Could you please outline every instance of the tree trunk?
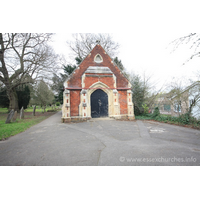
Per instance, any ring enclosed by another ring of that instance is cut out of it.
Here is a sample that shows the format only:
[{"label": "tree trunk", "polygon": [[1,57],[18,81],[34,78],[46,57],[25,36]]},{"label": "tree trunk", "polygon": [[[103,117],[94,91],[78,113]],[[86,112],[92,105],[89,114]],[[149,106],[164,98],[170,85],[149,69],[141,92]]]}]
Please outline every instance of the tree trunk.
[{"label": "tree trunk", "polygon": [[17,93],[15,89],[10,89],[12,90],[7,90],[8,97],[10,102],[9,103],[9,111],[13,109],[15,109],[13,110],[19,112],[18,101]]}]

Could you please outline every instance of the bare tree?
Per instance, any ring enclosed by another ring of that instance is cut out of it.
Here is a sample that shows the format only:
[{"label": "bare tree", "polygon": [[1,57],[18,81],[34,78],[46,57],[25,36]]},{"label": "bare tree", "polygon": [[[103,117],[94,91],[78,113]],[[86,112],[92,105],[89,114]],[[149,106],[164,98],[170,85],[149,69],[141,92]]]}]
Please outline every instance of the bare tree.
[{"label": "bare tree", "polygon": [[[185,44],[188,45],[189,48],[194,50],[193,52],[183,64],[184,64],[194,58],[200,56],[200,34],[195,33],[191,33],[191,34],[179,38],[175,40],[171,43],[174,47],[173,51],[174,50],[175,50],[180,46]],[[200,73],[198,70],[197,73],[199,76],[196,81],[191,81],[191,84],[182,91],[180,91],[180,95],[184,96],[183,95],[184,93],[188,93],[188,95],[190,98],[190,103],[188,113],[191,114],[193,107],[197,105],[200,100],[199,88],[200,82]],[[179,97],[179,94],[178,95]]]},{"label": "bare tree", "polygon": [[[172,114],[180,116],[178,115],[182,114],[190,112],[189,111],[189,91],[185,89],[185,85],[186,83],[183,80],[179,79],[172,82],[168,85],[168,88],[169,92],[165,94],[166,99],[167,99],[169,104],[172,106],[171,111]],[[182,83],[184,82],[184,84]]]},{"label": "bare tree", "polygon": [[176,39],[169,44],[172,45],[173,45],[173,51],[174,51],[182,45],[188,45],[190,49],[194,49],[193,53],[190,55],[184,64],[189,61],[195,57],[196,57],[200,56],[200,34],[194,33],[192,33],[186,36],[181,37],[177,39]]},{"label": "bare tree", "polygon": [[189,99],[189,106],[188,111],[189,115],[191,115],[194,108],[195,107],[196,107],[195,111],[196,109],[199,113],[200,99],[200,81],[196,81],[194,82],[183,90],[182,93],[188,93]]},{"label": "bare tree", "polygon": [[54,69],[53,66],[55,67],[56,56],[50,46],[48,46],[48,42],[51,38],[53,34],[45,33],[20,33],[4,34],[0,33],[0,80],[6,87],[8,97],[10,101],[9,109],[19,110],[18,105],[18,101],[16,91],[16,87],[23,84],[29,83],[33,83],[37,80],[42,77],[48,77],[48,72],[50,72]]},{"label": "bare tree", "polygon": [[132,73],[128,74],[129,79],[132,85],[133,99],[133,101],[135,109],[135,114],[141,114],[143,111],[143,105],[146,104],[151,109],[159,93],[162,89],[162,88],[157,91],[155,89],[156,83],[154,82],[152,82],[152,75],[148,75],[144,72],[142,76]]},{"label": "bare tree", "polygon": [[105,34],[98,33],[100,34],[88,33],[76,33],[78,34],[73,34],[74,41],[67,41],[67,43],[72,51],[73,52],[73,56],[76,57],[80,58],[82,60],[87,56],[89,52],[93,49],[95,45],[99,42],[101,45],[111,57],[112,57],[116,56],[117,50],[118,52],[119,44],[115,42],[114,42],[111,36],[111,35],[104,33]]},{"label": "bare tree", "polygon": [[41,81],[39,81],[34,90],[32,96],[32,102],[30,103],[41,105],[43,108],[45,113],[45,109],[48,104],[52,104],[54,97],[54,95],[52,91],[48,86],[42,79]]}]

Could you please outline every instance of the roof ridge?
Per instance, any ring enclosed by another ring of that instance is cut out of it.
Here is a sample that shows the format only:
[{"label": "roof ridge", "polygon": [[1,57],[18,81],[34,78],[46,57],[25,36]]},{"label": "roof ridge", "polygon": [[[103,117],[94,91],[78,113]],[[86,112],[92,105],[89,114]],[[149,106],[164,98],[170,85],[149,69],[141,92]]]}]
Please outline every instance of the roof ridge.
[{"label": "roof ridge", "polygon": [[129,79],[125,73],[125,72],[122,71],[119,67],[114,60],[107,52],[102,46],[101,44],[97,43],[87,55],[86,57],[85,55],[85,58],[81,61],[82,62],[78,64],[80,65],[77,65],[75,69],[65,81],[65,82],[71,79],[71,78],[75,72],[79,67],[82,63],[84,61],[93,50],[96,46],[100,46],[111,59],[113,63],[113,65],[117,67],[120,71],[121,74],[127,79],[130,84],[131,82],[131,86],[132,85],[131,81]]},{"label": "roof ridge", "polygon": [[69,77],[68,76],[66,80],[65,81],[65,82],[69,80],[73,75],[75,72],[79,67],[82,63],[87,57],[98,44],[96,44],[92,49],[87,55],[87,56],[85,56],[83,60],[76,66],[75,70],[71,73]]}]

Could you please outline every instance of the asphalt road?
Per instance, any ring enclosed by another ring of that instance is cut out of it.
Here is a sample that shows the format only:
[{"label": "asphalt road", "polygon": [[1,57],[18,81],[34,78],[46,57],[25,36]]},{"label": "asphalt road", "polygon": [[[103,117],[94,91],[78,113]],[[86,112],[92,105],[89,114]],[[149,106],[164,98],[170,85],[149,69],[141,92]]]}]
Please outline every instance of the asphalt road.
[{"label": "asphalt road", "polygon": [[0,165],[3,166],[99,166],[133,166],[137,165],[142,166],[158,166],[156,165],[166,166],[170,165],[175,166],[200,166],[200,131],[198,130],[171,125],[156,122],[146,121],[120,121],[109,119],[92,119],[87,122],[65,124],[61,123],[61,112],[58,113],[25,131],[4,141],[0,141]]}]

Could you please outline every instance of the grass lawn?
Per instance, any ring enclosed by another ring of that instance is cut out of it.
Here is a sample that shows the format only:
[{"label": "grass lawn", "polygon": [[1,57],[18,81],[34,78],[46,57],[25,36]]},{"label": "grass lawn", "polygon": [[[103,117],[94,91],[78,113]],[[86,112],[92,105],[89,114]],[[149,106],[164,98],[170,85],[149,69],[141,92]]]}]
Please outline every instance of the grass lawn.
[{"label": "grass lawn", "polygon": [[[42,108],[37,106],[36,108],[36,112],[43,112],[43,109]],[[28,107],[30,108],[25,109],[25,112],[33,112],[33,108],[32,107]],[[46,111],[51,110],[53,109],[50,107],[46,107]]]},{"label": "grass lawn", "polygon": [[[0,108],[0,114],[7,113],[8,113],[8,109],[6,108]],[[37,106],[36,108],[36,112],[43,112],[43,109],[41,107]],[[33,112],[33,108],[31,107],[28,108],[23,111],[28,112]],[[51,110],[53,109],[50,107],[46,107],[46,111]]]},{"label": "grass lawn", "polygon": [[0,111],[0,140],[3,140],[9,137],[17,134],[24,131],[34,125],[42,121],[52,115],[56,113],[54,112],[47,112],[43,113],[39,112],[36,112],[36,116],[32,116],[32,112],[25,112],[24,115],[24,119],[20,119],[20,115],[18,113],[16,122],[12,122],[8,124],[5,124],[6,119],[8,114],[7,111],[7,109],[5,110],[1,108]]},{"label": "grass lawn", "polygon": [[6,108],[0,108],[0,114],[7,113],[8,113],[8,109]]},{"label": "grass lawn", "polygon": [[135,119],[138,120],[149,120],[154,119],[150,116],[135,116]]}]

